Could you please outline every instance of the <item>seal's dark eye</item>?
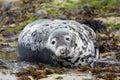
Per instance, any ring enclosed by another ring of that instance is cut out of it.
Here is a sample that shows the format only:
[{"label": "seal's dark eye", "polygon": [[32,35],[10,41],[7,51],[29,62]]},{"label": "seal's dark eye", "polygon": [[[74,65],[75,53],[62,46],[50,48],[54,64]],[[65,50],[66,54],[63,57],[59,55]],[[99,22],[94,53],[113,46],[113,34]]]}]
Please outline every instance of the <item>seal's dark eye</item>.
[{"label": "seal's dark eye", "polygon": [[66,38],[67,41],[71,40],[69,39],[71,38]]},{"label": "seal's dark eye", "polygon": [[51,41],[52,46],[53,45],[56,44],[56,39],[54,37]]},{"label": "seal's dark eye", "polygon": [[53,46],[55,43],[55,41],[52,41]]}]

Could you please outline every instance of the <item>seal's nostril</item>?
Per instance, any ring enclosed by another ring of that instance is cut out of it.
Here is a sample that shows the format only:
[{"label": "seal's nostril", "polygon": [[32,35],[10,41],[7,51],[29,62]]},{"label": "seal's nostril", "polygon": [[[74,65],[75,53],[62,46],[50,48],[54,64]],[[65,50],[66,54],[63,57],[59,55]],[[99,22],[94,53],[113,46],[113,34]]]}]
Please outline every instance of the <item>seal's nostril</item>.
[{"label": "seal's nostril", "polygon": [[60,52],[61,54],[65,54],[65,49],[61,49]]},{"label": "seal's nostril", "polygon": [[66,54],[64,52],[60,54]]}]

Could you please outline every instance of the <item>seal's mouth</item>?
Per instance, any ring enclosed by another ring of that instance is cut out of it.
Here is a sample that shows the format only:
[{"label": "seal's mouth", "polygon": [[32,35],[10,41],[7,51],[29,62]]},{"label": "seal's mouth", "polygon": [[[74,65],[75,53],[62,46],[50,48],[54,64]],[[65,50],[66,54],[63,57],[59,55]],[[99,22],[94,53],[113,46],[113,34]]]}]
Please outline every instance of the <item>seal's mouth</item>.
[{"label": "seal's mouth", "polygon": [[63,47],[59,47],[56,51],[53,56],[60,59],[67,59],[65,58],[70,59],[74,57],[74,48],[72,48],[68,49]]},{"label": "seal's mouth", "polygon": [[[52,55],[55,57],[59,59],[69,59],[73,58],[73,56],[65,55],[58,55],[60,56],[56,55]],[[65,52],[65,54],[66,54],[66,53]]]}]

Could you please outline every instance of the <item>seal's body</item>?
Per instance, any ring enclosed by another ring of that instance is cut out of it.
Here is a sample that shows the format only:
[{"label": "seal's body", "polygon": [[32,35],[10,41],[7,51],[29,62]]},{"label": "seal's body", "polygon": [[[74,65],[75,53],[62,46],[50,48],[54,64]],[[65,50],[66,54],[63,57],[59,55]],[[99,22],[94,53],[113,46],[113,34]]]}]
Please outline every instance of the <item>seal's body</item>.
[{"label": "seal's body", "polygon": [[21,60],[35,62],[41,62],[49,64],[58,65],[68,67],[76,67],[82,65],[82,66],[91,64],[96,58],[96,54],[94,44],[94,40],[96,36],[93,30],[87,26],[83,24],[81,24],[75,21],[69,20],[55,20],[41,19],[43,20],[38,20],[27,25],[21,33],[18,40],[18,56]]}]

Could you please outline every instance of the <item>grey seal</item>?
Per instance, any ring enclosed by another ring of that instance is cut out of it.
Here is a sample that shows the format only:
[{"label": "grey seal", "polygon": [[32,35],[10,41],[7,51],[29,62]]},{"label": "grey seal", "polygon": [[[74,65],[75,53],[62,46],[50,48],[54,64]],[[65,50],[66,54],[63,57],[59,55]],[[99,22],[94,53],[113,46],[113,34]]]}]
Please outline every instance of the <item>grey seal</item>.
[{"label": "grey seal", "polygon": [[18,56],[20,60],[32,62],[42,62],[47,64],[51,64],[55,66],[74,67],[89,65],[90,65],[99,57],[95,56],[97,55],[96,50],[94,44],[96,36],[95,32],[89,27],[85,25],[72,20],[56,20],[42,19],[33,22],[27,25],[20,34],[18,41]]}]

